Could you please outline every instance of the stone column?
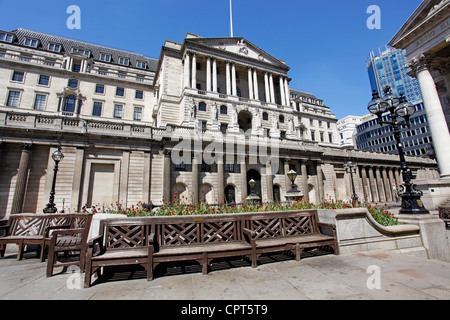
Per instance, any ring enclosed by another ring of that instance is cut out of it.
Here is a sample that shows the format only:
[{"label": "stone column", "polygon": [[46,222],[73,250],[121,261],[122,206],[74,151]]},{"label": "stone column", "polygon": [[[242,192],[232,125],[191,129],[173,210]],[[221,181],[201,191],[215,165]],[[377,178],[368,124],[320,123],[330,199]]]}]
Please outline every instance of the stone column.
[{"label": "stone column", "polygon": [[147,152],[144,152],[144,163],[143,174],[144,172],[143,182],[142,199],[143,203],[150,203],[152,199],[151,198],[151,176],[152,172],[151,171],[152,157],[151,150]]},{"label": "stone column", "polygon": [[226,93],[227,95],[231,95],[231,89],[230,70],[230,63],[228,60],[226,63]]},{"label": "stone column", "polygon": [[273,188],[273,178],[271,161],[268,161],[266,164],[266,176],[267,194],[267,201],[272,202],[274,201]]},{"label": "stone column", "polygon": [[367,174],[367,170],[365,166],[361,166],[361,173],[363,188],[362,187],[363,191],[364,200],[368,199],[367,200],[367,202],[371,202],[372,201],[370,191],[370,186],[368,180]]},{"label": "stone column", "polygon": [[271,103],[275,103],[275,94],[274,90],[273,75],[271,74],[269,74],[269,79],[270,95],[270,101]]},{"label": "stone column", "polygon": [[380,199],[378,195],[378,191],[377,184],[375,178],[374,168],[373,167],[369,167],[369,175],[371,194],[372,202],[379,202],[380,200]]},{"label": "stone column", "polygon": [[206,91],[211,91],[211,58],[209,57],[207,57],[206,66]]},{"label": "stone column", "polygon": [[190,54],[187,52],[185,56],[184,63],[184,87],[189,87],[191,86],[190,77]]},{"label": "stone column", "polygon": [[224,168],[224,162],[223,155],[220,155],[217,159],[217,169],[218,177],[217,182],[218,202],[220,204],[222,204],[225,200],[224,194],[225,190]]},{"label": "stone column", "polygon": [[215,59],[213,59],[213,67],[212,65],[213,71],[212,69],[213,75],[213,79],[212,77],[213,83],[213,92],[218,92],[217,77],[217,60]]},{"label": "stone column", "polygon": [[318,188],[319,196],[318,201],[319,203],[323,203],[325,196],[324,192],[323,175],[322,164],[324,163],[321,161],[317,161],[316,165],[317,177]]},{"label": "stone column", "polygon": [[289,167],[289,163],[290,159],[289,158],[285,158],[287,159],[284,159],[284,169],[285,183],[286,189],[285,193],[287,193],[291,188],[291,184],[290,180],[287,175],[290,170]]},{"label": "stone column", "polygon": [[450,162],[448,158],[450,154],[450,135],[444,114],[436,88],[436,86],[429,70],[429,58],[422,54],[420,56],[413,59],[408,64],[413,70],[418,81],[420,88],[427,117],[427,119],[433,140],[433,143],[438,164],[440,170],[441,178],[450,178]]},{"label": "stone column", "polygon": [[249,95],[249,99],[254,99],[253,88],[252,74],[252,70],[249,66],[248,69],[248,85]]},{"label": "stone column", "polygon": [[279,79],[280,92],[281,100],[281,105],[286,105],[285,94],[284,81],[282,76],[280,76]]},{"label": "stone column", "polygon": [[231,68],[232,74],[231,73],[232,77],[232,95],[237,96],[237,92],[236,75],[236,67],[234,63],[233,63]]},{"label": "stone column", "polygon": [[11,208],[11,214],[17,214],[22,213],[24,199],[27,185],[29,161],[31,154],[33,146],[32,144],[23,144],[22,148],[20,160],[16,182],[12,205]]},{"label": "stone column", "polygon": [[288,79],[286,76],[284,79],[284,82],[285,96],[286,104],[284,105],[289,106],[290,104],[290,93]]},{"label": "stone column", "polygon": [[171,197],[171,151],[167,149],[163,151],[163,194],[164,202],[169,202],[172,200]]},{"label": "stone column", "polygon": [[192,161],[192,202],[195,203],[199,201],[199,175],[200,157],[201,153],[195,152]]},{"label": "stone column", "polygon": [[381,168],[382,172],[384,188],[386,196],[386,201],[391,202],[393,201],[392,193],[392,189],[390,185],[388,176],[387,171],[388,170],[384,167]]},{"label": "stone column", "polygon": [[302,191],[304,195],[305,202],[309,202],[309,198],[308,181],[307,169],[306,164],[307,160],[304,159],[299,161],[301,161],[301,166],[302,184]]},{"label": "stone column", "polygon": [[266,102],[269,103],[270,103],[270,94],[269,81],[269,77],[267,72],[264,73],[265,90],[265,94]]},{"label": "stone column", "polygon": [[388,175],[390,183],[390,189],[392,194],[392,198],[394,202],[395,200],[395,194],[393,188],[394,182],[398,191],[399,190],[398,185],[396,182],[394,175],[393,168],[387,168],[388,172]]},{"label": "stone column", "polygon": [[384,202],[386,201],[386,196],[383,181],[380,169],[380,167],[376,167],[375,169],[376,173],[376,180],[378,191],[379,197],[379,201]]},{"label": "stone column", "polygon": [[253,81],[254,91],[254,100],[259,100],[259,93],[258,84],[257,71],[255,68],[253,71]]},{"label": "stone column", "polygon": [[119,193],[119,202],[125,206],[126,207],[127,206],[128,192],[129,169],[130,159],[130,150],[124,150],[123,152],[121,164],[120,178]]},{"label": "stone column", "polygon": [[197,87],[197,64],[196,55],[194,52],[192,55],[192,83],[191,88],[196,89]]},{"label": "stone column", "polygon": [[247,157],[243,156],[241,158],[240,156],[240,161],[241,181],[241,202],[245,200],[248,195],[247,184],[247,175],[246,158]]}]

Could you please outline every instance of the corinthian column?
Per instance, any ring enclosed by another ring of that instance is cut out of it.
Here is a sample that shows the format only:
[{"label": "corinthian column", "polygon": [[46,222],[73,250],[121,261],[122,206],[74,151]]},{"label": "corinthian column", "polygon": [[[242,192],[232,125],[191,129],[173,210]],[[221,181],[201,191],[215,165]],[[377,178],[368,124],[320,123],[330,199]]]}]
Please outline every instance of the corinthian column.
[{"label": "corinthian column", "polygon": [[16,180],[15,190],[11,210],[11,214],[17,214],[22,212],[23,206],[28,177],[28,170],[30,155],[31,155],[32,145],[30,144],[23,144],[22,149],[18,172]]},{"label": "corinthian column", "polygon": [[248,85],[249,95],[249,99],[254,99],[253,88],[252,74],[252,70],[249,66],[248,69]]},{"label": "corinthian column", "polygon": [[418,81],[420,88],[429,126],[431,133],[436,156],[440,170],[441,178],[450,178],[450,161],[448,161],[450,154],[450,135],[443,111],[433,78],[431,75],[429,67],[429,58],[422,54],[420,56],[413,59],[408,64],[413,70]]}]

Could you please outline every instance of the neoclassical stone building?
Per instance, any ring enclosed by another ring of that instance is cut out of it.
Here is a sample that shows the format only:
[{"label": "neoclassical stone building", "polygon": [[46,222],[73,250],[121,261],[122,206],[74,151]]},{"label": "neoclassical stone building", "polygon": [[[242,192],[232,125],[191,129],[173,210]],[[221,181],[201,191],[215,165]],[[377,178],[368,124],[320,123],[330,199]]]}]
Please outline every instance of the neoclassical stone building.
[{"label": "neoclassical stone building", "polygon": [[[128,206],[151,201],[158,204],[176,199],[188,202],[202,200],[212,203],[240,201],[251,193],[248,181],[253,178],[256,182],[254,191],[265,201],[282,200],[291,186],[286,174],[291,170],[297,171],[296,186],[310,202],[319,202],[325,199],[349,200],[351,196],[350,176],[342,165],[350,159],[359,165],[354,179],[358,196],[374,202],[393,200],[392,184],[401,184],[398,155],[340,149],[335,117],[324,103],[314,95],[289,88],[289,68],[283,60],[273,57],[244,38],[204,38],[188,33],[182,44],[166,41],[157,60],[137,54],[18,28],[13,31],[0,31],[0,217],[21,212],[41,212],[48,200],[53,178],[54,163],[51,156],[60,145],[65,158],[60,162],[56,183],[56,206],[68,212],[79,211],[85,205],[107,205],[117,201]],[[416,178],[433,178],[439,176],[436,163],[426,158],[407,157]]]}]

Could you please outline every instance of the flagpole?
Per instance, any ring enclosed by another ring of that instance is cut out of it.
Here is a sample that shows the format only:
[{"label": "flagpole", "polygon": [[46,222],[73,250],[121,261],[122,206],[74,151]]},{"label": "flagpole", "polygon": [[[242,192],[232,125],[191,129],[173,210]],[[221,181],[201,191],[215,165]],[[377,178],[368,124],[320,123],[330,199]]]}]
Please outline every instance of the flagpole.
[{"label": "flagpole", "polygon": [[231,38],[235,37],[233,35],[233,25],[232,10],[232,0],[230,0],[230,34]]}]

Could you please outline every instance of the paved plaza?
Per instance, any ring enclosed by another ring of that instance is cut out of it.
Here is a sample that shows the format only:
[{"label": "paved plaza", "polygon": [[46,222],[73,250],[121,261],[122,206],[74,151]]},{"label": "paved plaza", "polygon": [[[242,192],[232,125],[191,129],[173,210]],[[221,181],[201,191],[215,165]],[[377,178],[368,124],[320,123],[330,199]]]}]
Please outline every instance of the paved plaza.
[{"label": "paved plaza", "polygon": [[429,260],[402,254],[381,251],[339,255],[338,256],[313,252],[305,255],[300,263],[283,254],[263,257],[257,269],[252,269],[247,261],[236,260],[213,263],[210,273],[205,276],[201,274],[201,267],[187,264],[162,268],[157,272],[153,281],[149,282],[145,279],[145,271],[128,269],[118,270],[93,282],[92,288],[83,289],[84,274],[66,272],[63,268],[56,268],[54,276],[48,279],[45,275],[46,263],[41,263],[34,253],[26,253],[23,261],[16,261],[15,245],[10,245],[4,258],[0,260],[0,299],[5,300],[16,299],[101,300],[293,300],[374,300],[445,300],[450,299],[450,263],[436,260]]}]

